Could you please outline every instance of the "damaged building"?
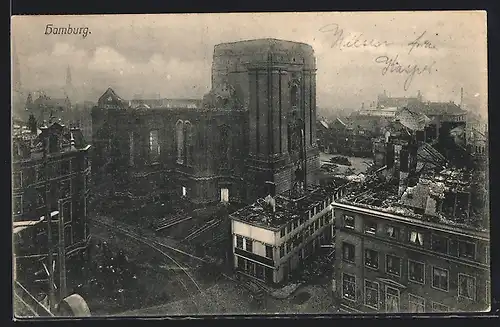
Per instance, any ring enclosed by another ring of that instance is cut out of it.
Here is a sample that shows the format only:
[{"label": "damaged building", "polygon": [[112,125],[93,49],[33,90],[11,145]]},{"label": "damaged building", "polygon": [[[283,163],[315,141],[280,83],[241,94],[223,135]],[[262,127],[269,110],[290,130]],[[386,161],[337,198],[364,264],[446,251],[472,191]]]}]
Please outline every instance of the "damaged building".
[{"label": "damaged building", "polygon": [[233,241],[233,267],[238,272],[270,284],[284,284],[301,268],[304,261],[311,256],[317,253],[321,246],[331,244],[335,241],[334,220],[332,202],[346,193],[352,184],[346,183],[332,184],[325,186],[310,186],[300,191],[293,190],[275,195],[272,187],[267,197],[259,199],[254,203],[231,214],[231,230]]},{"label": "damaged building", "polygon": [[385,164],[378,174],[370,176],[358,189],[339,199],[334,204],[336,236],[335,284],[336,300],[344,312],[415,312],[478,311],[489,310],[490,268],[489,255],[490,239],[488,230],[489,222],[485,189],[474,182],[485,172],[454,165],[429,144],[424,142],[422,134],[425,118],[419,127],[402,118],[399,133],[387,133],[383,142],[378,147],[385,147],[385,155],[380,158]]},{"label": "damaged building", "polygon": [[93,121],[94,171],[100,177],[110,174],[115,189],[149,199],[161,196],[170,189],[175,197],[183,197],[195,204],[203,205],[225,201],[251,203],[265,194],[263,188],[266,181],[274,182],[279,193],[290,189],[293,177],[298,171],[308,184],[315,182],[315,172],[319,169],[319,153],[316,143],[316,66],[313,48],[306,44],[273,39],[260,39],[215,45],[212,69],[212,88],[201,100],[153,101],[127,101],[121,98],[111,89],[105,92],[92,112]]}]

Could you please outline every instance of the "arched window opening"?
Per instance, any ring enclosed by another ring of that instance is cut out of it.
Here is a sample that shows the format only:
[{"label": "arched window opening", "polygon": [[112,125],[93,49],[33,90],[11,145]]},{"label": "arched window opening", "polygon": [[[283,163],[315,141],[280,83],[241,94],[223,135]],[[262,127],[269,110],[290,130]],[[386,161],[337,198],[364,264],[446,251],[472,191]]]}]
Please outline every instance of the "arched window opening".
[{"label": "arched window opening", "polygon": [[184,137],[183,126],[183,122],[179,120],[176,124],[176,136],[177,156],[177,163],[182,164],[184,163]]},{"label": "arched window opening", "polygon": [[291,104],[292,108],[295,107],[297,107],[298,103],[298,89],[297,85],[293,84],[290,91],[291,93]]},{"label": "arched window opening", "polygon": [[134,145],[134,136],[132,131],[129,135],[129,162],[130,166],[133,166],[134,164],[134,150],[135,152]]},{"label": "arched window opening", "polygon": [[193,129],[192,124],[188,121],[186,121],[184,130],[185,150],[186,155],[185,162],[186,165],[192,165],[193,155],[193,148],[194,150],[193,143]]},{"label": "arched window opening", "polygon": [[228,126],[222,126],[220,130],[220,152],[221,166],[222,168],[226,168],[230,167],[231,149],[231,135],[230,130]]},{"label": "arched window opening", "polygon": [[151,132],[150,130],[149,141],[149,145],[150,157],[151,163],[155,163],[159,162],[160,156],[160,150],[159,135],[158,130],[152,130]]}]

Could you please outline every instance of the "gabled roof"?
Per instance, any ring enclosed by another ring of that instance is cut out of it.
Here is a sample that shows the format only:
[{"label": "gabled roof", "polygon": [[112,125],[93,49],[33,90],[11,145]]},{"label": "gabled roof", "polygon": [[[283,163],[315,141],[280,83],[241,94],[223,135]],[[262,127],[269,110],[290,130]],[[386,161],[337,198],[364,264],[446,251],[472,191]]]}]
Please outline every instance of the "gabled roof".
[{"label": "gabled roof", "polygon": [[99,107],[108,108],[120,108],[124,109],[126,107],[125,103],[127,102],[117,95],[113,89],[109,88],[108,88],[104,94],[99,98],[98,103]]},{"label": "gabled roof", "polygon": [[432,120],[425,115],[425,114],[412,111],[406,108],[402,108],[396,115],[396,120],[400,122],[404,126],[414,131],[420,131],[424,130],[425,126]]},{"label": "gabled roof", "polygon": [[425,114],[429,116],[440,115],[459,115],[468,113],[456,104],[452,102],[427,102],[425,103],[421,103],[409,104],[408,107],[413,111],[420,112]]}]

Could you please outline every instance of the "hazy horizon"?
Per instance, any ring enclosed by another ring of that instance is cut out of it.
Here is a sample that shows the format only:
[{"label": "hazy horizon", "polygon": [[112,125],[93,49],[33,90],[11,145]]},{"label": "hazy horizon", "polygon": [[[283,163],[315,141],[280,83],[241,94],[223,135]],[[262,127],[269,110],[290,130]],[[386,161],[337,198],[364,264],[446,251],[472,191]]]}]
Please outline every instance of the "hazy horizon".
[{"label": "hazy horizon", "polygon": [[[384,90],[392,96],[415,96],[419,90],[426,100],[460,103],[460,88],[464,88],[464,103],[486,116],[487,102],[486,26],[483,12],[387,12],[336,13],[183,14],[84,16],[14,16],[12,20],[12,36],[17,57],[22,88],[27,91],[64,87],[67,66],[71,68],[73,84],[86,100],[97,101],[97,97],[110,86],[123,98],[129,99],[138,94],[158,94],[166,98],[200,98],[209,91],[213,48],[215,44],[246,39],[275,38],[308,43],[314,48],[317,62],[317,105],[322,108],[360,108],[363,102],[367,107]],[[432,71],[416,74],[411,82],[405,84],[407,75],[383,73],[384,64],[378,58],[383,57],[400,62],[401,66],[416,65],[425,71],[425,67],[432,67]],[[80,35],[45,35],[47,23],[57,27],[88,27],[90,33],[85,38]],[[419,37],[421,42],[427,40],[432,47],[412,47],[408,44]],[[352,47],[356,39],[361,43],[384,43],[388,45]],[[339,32],[345,39],[339,41]]]}]

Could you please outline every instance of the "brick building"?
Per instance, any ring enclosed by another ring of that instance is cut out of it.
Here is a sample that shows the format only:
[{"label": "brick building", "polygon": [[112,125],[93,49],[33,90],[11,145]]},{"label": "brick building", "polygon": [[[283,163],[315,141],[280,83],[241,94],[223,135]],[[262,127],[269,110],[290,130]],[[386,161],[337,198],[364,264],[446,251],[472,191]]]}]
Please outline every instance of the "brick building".
[{"label": "brick building", "polygon": [[199,204],[219,201],[227,197],[232,201],[250,203],[263,195],[266,180],[275,183],[277,193],[289,190],[298,175],[304,184],[315,184],[315,173],[319,167],[319,154],[316,142],[316,96],[315,59],[312,47],[305,44],[272,39],[260,39],[215,45],[214,53],[211,91],[199,102],[191,101],[186,105],[181,101],[174,102],[169,106],[153,101],[135,104],[122,99],[110,88],[105,92],[92,112],[95,174],[104,174],[112,170],[113,184],[129,190],[131,194],[142,192],[144,196],[161,196],[167,189],[173,189],[176,194]]},{"label": "brick building", "polygon": [[[47,211],[51,212],[52,220],[52,235],[54,243],[50,246],[56,251],[59,240],[64,241],[65,252],[68,262],[67,267],[82,267],[78,263],[86,253],[90,237],[87,221],[87,202],[89,194],[90,173],[89,148],[80,130],[76,128],[69,128],[58,123],[53,123],[47,127],[43,127],[36,132],[20,126],[14,130],[13,141],[13,168],[12,183],[13,201],[12,212],[15,231],[14,244],[14,254],[16,258],[16,277],[30,286],[37,287],[42,285],[34,285],[35,272],[44,270],[41,263],[45,263],[49,247],[47,232]],[[63,236],[59,237],[59,223],[62,219]],[[48,151],[44,160],[44,147]],[[47,191],[51,195],[47,198]],[[67,287],[71,287],[70,280]]]},{"label": "brick building", "polygon": [[490,299],[490,265],[489,252],[490,244],[487,193],[477,180],[484,174],[484,167],[475,169],[454,168],[443,156],[437,156],[428,144],[416,141],[415,132],[396,138],[389,136],[386,142],[385,166],[379,174],[371,176],[359,188],[334,203],[337,248],[335,264],[336,272],[334,287],[337,301],[342,310],[352,312],[431,312],[454,311],[489,311]]}]

